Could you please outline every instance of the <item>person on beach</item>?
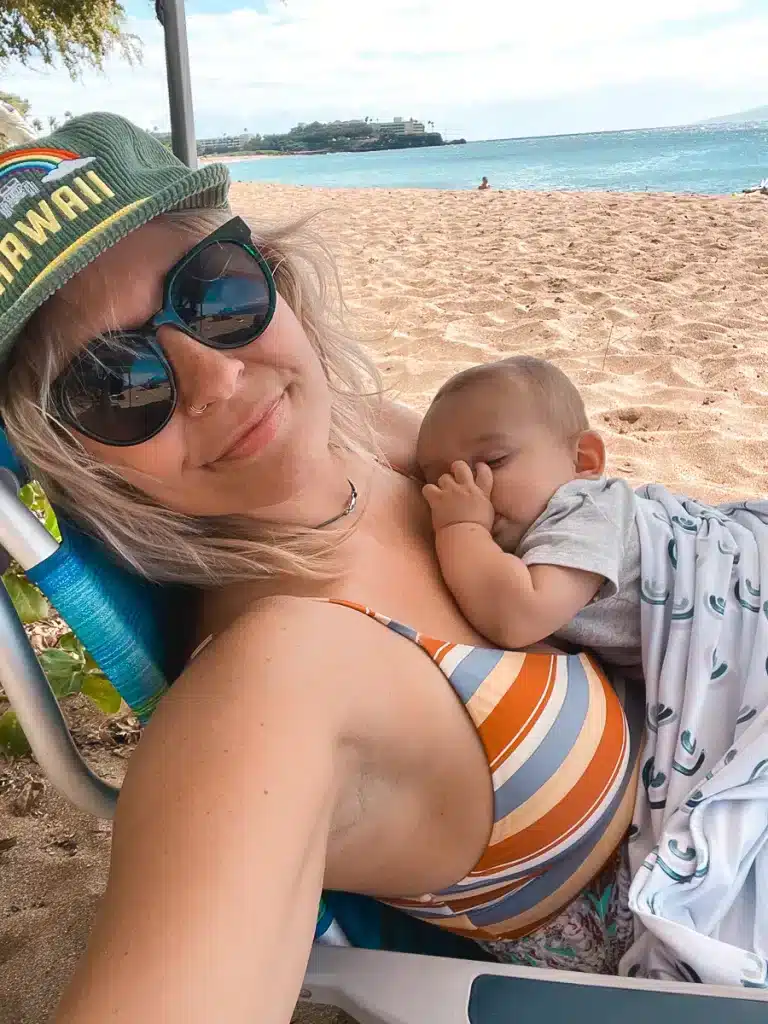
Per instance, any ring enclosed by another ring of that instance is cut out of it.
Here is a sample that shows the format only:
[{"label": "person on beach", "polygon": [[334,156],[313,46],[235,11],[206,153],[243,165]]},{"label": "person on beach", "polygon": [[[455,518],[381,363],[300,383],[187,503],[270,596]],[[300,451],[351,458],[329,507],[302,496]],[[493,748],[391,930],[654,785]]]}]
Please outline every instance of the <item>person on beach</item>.
[{"label": "person on beach", "polygon": [[478,186],[478,190],[485,190],[490,189],[490,185],[486,176],[483,176],[480,185]]},{"label": "person on beach", "polygon": [[[103,1020],[288,1024],[301,985],[323,887],[376,895],[415,917],[477,940],[491,956],[545,966],[614,973],[633,939],[626,837],[637,790],[642,710],[613,688],[592,656],[566,656],[550,646],[525,655],[496,649],[466,620],[442,578],[420,482],[411,477],[419,417],[369,396],[382,390],[375,368],[335,319],[318,249],[300,227],[252,228],[227,208],[227,168],[215,163],[190,171],[150,136],[118,116],[91,113],[0,159],[18,184],[0,248],[0,413],[12,445],[58,508],[107,544],[121,562],[152,578],[199,588],[199,618],[189,623],[189,651],[211,638],[161,702],[130,761],[115,818],[109,881],[88,946],[57,1012],[57,1024],[102,1024]],[[576,696],[566,741],[557,735],[557,756],[505,778],[507,739],[532,715],[542,735],[553,728],[551,673]],[[524,691],[510,689],[522,658],[529,682]],[[599,728],[585,710],[600,708]]]},{"label": "person on beach", "polygon": [[[622,961],[622,970],[658,977],[694,977],[717,984],[768,984],[768,944],[755,937],[765,934],[766,912],[753,887],[768,865],[765,807],[768,749],[768,602],[768,500],[747,500],[711,507],[652,483],[634,492],[624,480],[606,477],[604,441],[590,427],[578,390],[555,365],[532,357],[520,356],[468,369],[442,385],[424,419],[416,448],[443,578],[468,621],[499,648],[520,649],[549,637],[591,651],[644,691],[647,733],[642,754],[642,784],[632,825],[630,908],[636,916],[636,943]],[[696,929],[706,920],[705,936]]]}]

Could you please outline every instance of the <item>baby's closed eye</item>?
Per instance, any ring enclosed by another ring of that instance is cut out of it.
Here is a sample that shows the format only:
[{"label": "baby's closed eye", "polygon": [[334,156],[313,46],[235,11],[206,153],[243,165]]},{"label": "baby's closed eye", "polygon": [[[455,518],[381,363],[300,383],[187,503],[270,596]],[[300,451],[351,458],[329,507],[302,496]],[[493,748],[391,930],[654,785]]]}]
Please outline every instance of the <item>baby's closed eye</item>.
[{"label": "baby's closed eye", "polygon": [[480,463],[485,463],[492,470],[500,468],[513,458],[515,453],[513,452],[504,452],[506,453],[495,454],[491,457],[477,459],[475,464]]}]

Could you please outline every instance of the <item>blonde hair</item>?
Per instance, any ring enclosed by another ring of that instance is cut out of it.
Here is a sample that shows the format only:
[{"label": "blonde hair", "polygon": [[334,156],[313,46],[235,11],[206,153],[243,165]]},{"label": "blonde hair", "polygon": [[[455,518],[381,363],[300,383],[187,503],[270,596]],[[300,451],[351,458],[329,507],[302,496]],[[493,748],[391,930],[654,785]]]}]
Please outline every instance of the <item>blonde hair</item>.
[{"label": "blonde hair", "polygon": [[[53,413],[51,386],[71,355],[55,327],[37,313],[20,336],[0,396],[0,404],[9,438],[54,505],[91,534],[103,540],[122,561],[152,580],[206,586],[263,578],[283,573],[314,578],[332,578],[334,544],[328,534],[302,527],[260,523],[243,516],[194,516],[175,512],[124,481],[116,470],[93,458]],[[286,227],[253,233],[254,241],[271,267],[278,291],[297,316],[323,367],[332,395],[330,446],[367,457],[380,455],[371,421],[371,402],[365,399],[381,393],[380,378],[372,363],[343,328],[341,293],[335,263],[324,245],[306,230],[307,218]],[[157,219],[197,240],[232,218],[228,208],[168,213]]]},{"label": "blonde hair", "polygon": [[545,424],[564,440],[569,440],[590,429],[589,423],[582,397],[575,386],[565,373],[551,363],[531,356],[522,355],[508,358],[497,362],[477,365],[461,372],[448,380],[438,391],[433,401],[433,406],[446,397],[458,394],[469,388],[492,380],[507,379],[514,387],[523,391],[535,412],[541,416]]}]

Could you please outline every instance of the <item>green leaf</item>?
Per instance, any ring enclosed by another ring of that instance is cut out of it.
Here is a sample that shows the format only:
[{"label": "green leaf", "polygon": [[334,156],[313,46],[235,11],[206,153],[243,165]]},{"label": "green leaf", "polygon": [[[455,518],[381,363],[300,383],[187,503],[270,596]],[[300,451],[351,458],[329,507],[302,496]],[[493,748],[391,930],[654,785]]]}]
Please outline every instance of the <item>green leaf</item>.
[{"label": "green leaf", "polygon": [[114,714],[118,712],[121,706],[121,697],[106,677],[101,672],[86,673],[81,689],[105,714]]},{"label": "green leaf", "polygon": [[0,718],[0,749],[13,756],[20,756],[29,753],[31,749],[24,733],[19,723],[15,712],[8,710]]},{"label": "green leaf", "polygon": [[68,632],[60,637],[57,644],[57,647],[77,655],[83,659],[83,648],[81,643],[73,632]]},{"label": "green leaf", "polygon": [[49,504],[44,515],[43,521],[44,525],[50,534],[60,543],[63,541],[54,510]]},{"label": "green leaf", "polygon": [[60,698],[81,691],[85,676],[82,658],[67,651],[55,647],[44,651],[40,654],[39,659],[44,672],[56,697]]},{"label": "green leaf", "polygon": [[57,541],[61,542],[61,534],[54,511],[39,483],[33,481],[20,489],[19,494],[21,500],[43,523],[47,530]]},{"label": "green leaf", "polygon": [[86,649],[82,648],[84,656],[84,663],[85,671],[89,673],[96,673],[101,674],[102,672],[101,668]]},{"label": "green leaf", "polygon": [[2,578],[19,617],[24,624],[31,624],[49,618],[51,611],[48,602],[36,587],[22,576],[18,576],[13,573],[8,573]]}]

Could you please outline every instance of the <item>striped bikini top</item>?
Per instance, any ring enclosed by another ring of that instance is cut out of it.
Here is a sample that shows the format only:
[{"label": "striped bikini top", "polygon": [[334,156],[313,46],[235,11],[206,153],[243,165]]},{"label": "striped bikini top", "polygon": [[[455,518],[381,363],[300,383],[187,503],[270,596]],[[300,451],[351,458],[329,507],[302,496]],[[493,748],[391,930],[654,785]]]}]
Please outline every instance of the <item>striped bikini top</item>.
[{"label": "striped bikini top", "polygon": [[559,891],[594,849],[621,803],[636,760],[643,729],[644,709],[642,694],[619,683],[614,688],[590,656],[513,652],[438,641],[359,604],[341,600],[330,602],[360,611],[420,646],[440,668],[465,707],[478,732],[491,770],[493,793],[493,827],[487,848],[467,877],[438,893],[385,901],[411,915],[474,939],[493,940],[515,938],[533,931],[551,915]]}]

